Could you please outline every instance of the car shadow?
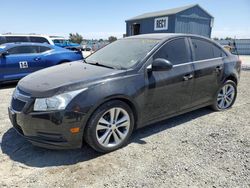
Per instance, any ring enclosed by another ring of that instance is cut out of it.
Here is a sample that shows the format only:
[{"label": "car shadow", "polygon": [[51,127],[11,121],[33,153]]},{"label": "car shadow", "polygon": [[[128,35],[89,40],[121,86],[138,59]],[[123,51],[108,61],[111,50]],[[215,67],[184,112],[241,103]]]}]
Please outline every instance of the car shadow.
[{"label": "car shadow", "polygon": [[[16,132],[12,127],[3,135],[0,145],[3,153],[9,156],[12,160],[26,165],[32,167],[36,167],[40,168],[54,166],[70,165],[86,161],[102,156],[104,154],[97,153],[91,148],[85,144],[82,149],[70,150],[50,150],[37,147],[34,146],[19,135]],[[191,112],[153,124],[144,128],[135,131],[130,139],[130,143],[147,144],[143,139],[149,136],[151,136],[160,132],[171,128],[200,117],[208,114],[212,112],[212,111],[206,108],[204,108]]]},{"label": "car shadow", "polygon": [[15,88],[17,86],[17,82],[13,82],[9,83],[0,83],[0,90],[4,89],[8,89]]}]

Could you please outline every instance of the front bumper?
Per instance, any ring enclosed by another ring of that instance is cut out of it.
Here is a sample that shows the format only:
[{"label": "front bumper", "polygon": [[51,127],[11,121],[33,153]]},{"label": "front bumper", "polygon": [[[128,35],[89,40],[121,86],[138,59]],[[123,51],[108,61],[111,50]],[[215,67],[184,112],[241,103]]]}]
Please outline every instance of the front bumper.
[{"label": "front bumper", "polygon": [[[34,145],[50,149],[71,149],[80,148],[82,145],[83,133],[83,129],[84,115],[79,113],[73,112],[66,112],[62,111],[58,112],[34,113],[33,112],[29,113],[19,112],[15,111],[11,106],[8,109],[10,121],[17,132],[29,141]],[[80,132],[76,133],[71,133],[70,128],[80,127]]]}]

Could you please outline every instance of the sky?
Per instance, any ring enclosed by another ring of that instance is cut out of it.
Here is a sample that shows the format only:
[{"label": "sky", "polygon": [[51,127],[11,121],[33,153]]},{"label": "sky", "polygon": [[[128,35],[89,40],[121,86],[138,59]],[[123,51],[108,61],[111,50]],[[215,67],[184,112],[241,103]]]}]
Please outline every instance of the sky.
[{"label": "sky", "polygon": [[121,0],[47,0],[10,0],[6,1],[2,0],[0,6],[1,20],[0,33],[5,33],[9,32],[16,33],[32,33],[68,36],[68,34],[78,32],[85,38],[90,39],[105,39],[112,35],[120,38],[126,31],[126,27],[125,20],[144,13],[163,10],[193,4],[198,4],[215,17],[214,26],[212,30],[212,37],[217,37],[221,38],[225,37],[250,38],[250,0]]}]

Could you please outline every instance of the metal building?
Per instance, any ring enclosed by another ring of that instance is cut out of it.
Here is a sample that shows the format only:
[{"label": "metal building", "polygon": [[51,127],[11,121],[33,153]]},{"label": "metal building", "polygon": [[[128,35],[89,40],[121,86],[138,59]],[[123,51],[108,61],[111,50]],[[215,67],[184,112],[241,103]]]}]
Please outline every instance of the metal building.
[{"label": "metal building", "polygon": [[187,33],[196,34],[208,37],[211,37],[211,32],[213,25],[214,19],[212,15],[207,12],[207,11],[197,4],[191,5],[162,11],[147,13],[134,17],[130,19],[126,20],[126,35],[129,36],[141,34],[154,33]]},{"label": "metal building", "polygon": [[225,40],[218,40],[217,42],[224,46],[230,46],[234,47],[234,45],[235,45],[237,49],[237,53],[240,55],[250,55],[250,39],[235,39],[227,40],[223,39]]}]

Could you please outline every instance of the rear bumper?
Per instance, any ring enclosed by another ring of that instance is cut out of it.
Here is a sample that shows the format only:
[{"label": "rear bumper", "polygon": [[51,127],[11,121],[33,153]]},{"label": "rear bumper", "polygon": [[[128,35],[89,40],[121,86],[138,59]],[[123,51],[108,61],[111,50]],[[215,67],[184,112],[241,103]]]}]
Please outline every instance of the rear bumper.
[{"label": "rear bumper", "polygon": [[[39,113],[35,113],[25,114],[21,112],[16,112],[10,107],[8,110],[10,120],[13,126],[18,133],[34,145],[45,148],[52,149],[73,149],[82,147],[83,131],[82,124],[84,117],[83,115],[73,112],[61,112]],[[70,128],[80,127],[80,132],[76,133],[71,133]]]}]

